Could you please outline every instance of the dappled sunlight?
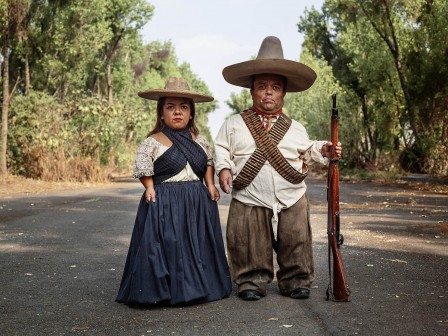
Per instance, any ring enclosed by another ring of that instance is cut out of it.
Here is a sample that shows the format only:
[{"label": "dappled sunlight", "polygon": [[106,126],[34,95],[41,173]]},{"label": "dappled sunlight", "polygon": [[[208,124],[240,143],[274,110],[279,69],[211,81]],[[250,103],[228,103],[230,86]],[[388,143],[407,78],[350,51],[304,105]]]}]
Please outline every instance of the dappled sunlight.
[{"label": "dappled sunlight", "polygon": [[49,247],[35,246],[29,246],[25,244],[19,243],[4,242],[0,242],[0,253],[13,253],[34,252],[47,252],[51,249]]},{"label": "dappled sunlight", "polygon": [[116,249],[114,250],[121,250],[125,249],[127,251],[130,241],[131,236],[128,234],[124,235],[122,235],[116,236],[113,240],[116,244]]},{"label": "dappled sunlight", "polygon": [[[340,201],[341,231],[345,239],[342,249],[346,251],[352,248],[358,248],[396,252],[406,252],[424,255],[448,256],[448,204],[446,195],[438,193],[422,192],[406,187],[400,188],[389,186],[363,184],[355,185],[342,185]],[[322,227],[314,231],[316,243],[327,243],[326,223],[327,219],[327,207],[325,203],[319,203],[312,206],[312,219],[313,227]]]},{"label": "dappled sunlight", "polygon": [[427,254],[443,256],[448,256],[448,243],[447,239],[435,238],[436,236],[427,238],[423,237],[408,236],[404,237],[403,236],[390,234],[384,235],[372,234],[372,232],[361,230],[350,230],[350,232],[344,235],[346,240],[345,241],[344,246],[350,247],[349,246],[375,249],[379,249],[385,251],[392,251],[409,252],[423,254]]},{"label": "dappled sunlight", "polygon": [[[386,251],[407,252],[436,255],[448,257],[448,239],[432,238],[425,239],[420,237],[406,237],[391,235],[373,235],[370,231],[360,230],[350,230],[344,229],[343,233],[344,237],[344,243],[342,246],[342,253],[347,249],[354,247],[365,248]],[[315,243],[327,244],[327,238],[326,231],[322,230],[314,234],[313,238]]]},{"label": "dappled sunlight", "polygon": [[[447,224],[437,226],[426,223],[426,226],[432,227],[435,232],[428,232],[424,224],[413,222],[415,221],[401,219],[399,226],[387,220],[385,215],[381,220],[381,222],[369,223],[364,216],[364,221],[359,222],[359,218],[354,220],[349,216],[343,216],[341,222],[341,232],[344,237],[344,243],[342,249],[348,249],[352,247],[365,248],[376,250],[391,251],[410,252],[422,254],[429,254],[443,256],[448,256],[448,238],[445,231],[441,231]],[[314,215],[312,218],[312,223],[314,222],[313,238],[315,243],[327,244],[326,217]],[[417,230],[423,230],[417,234]],[[353,224],[354,221],[359,224]]]}]

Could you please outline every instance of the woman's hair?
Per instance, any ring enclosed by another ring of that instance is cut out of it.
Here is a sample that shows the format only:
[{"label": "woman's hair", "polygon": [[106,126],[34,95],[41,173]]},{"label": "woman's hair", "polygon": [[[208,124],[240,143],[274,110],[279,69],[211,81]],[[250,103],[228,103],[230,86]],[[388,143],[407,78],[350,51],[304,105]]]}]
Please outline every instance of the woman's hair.
[{"label": "woman's hair", "polygon": [[[148,133],[148,137],[153,134],[161,132],[166,125],[162,118],[163,116],[163,108],[166,101],[167,97],[162,97],[158,99],[156,111],[157,109],[157,117],[155,127]],[[192,118],[188,121],[187,127],[194,135],[198,135],[199,131],[196,126],[194,121],[195,119],[195,105],[192,99],[190,99],[186,98],[190,106],[190,113]]]}]

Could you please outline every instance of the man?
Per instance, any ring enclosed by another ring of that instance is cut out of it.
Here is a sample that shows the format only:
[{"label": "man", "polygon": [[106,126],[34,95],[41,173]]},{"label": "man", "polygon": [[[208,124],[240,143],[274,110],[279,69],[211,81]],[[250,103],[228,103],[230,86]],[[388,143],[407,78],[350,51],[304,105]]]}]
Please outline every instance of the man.
[{"label": "man", "polygon": [[[301,63],[284,59],[281,43],[278,38],[271,36],[264,39],[256,59],[224,67],[223,74],[226,81],[234,85],[249,88],[254,106],[240,114],[230,117],[222,126],[215,141],[216,161],[215,165],[221,188],[226,193],[232,192],[232,200],[230,205],[226,233],[229,262],[233,281],[238,285],[238,296],[244,300],[258,300],[267,294],[267,285],[273,280],[274,274],[272,249],[276,250],[279,269],[276,274],[280,292],[295,299],[307,299],[310,294],[310,286],[314,278],[314,269],[312,249],[312,240],[306,186],[303,181],[308,170],[307,166],[315,162],[326,163],[332,146],[331,142],[310,140],[304,127],[281,112],[286,92],[297,92],[306,90],[315,82],[316,74],[312,69]],[[341,157],[342,148],[339,143],[335,148],[336,156]]]}]

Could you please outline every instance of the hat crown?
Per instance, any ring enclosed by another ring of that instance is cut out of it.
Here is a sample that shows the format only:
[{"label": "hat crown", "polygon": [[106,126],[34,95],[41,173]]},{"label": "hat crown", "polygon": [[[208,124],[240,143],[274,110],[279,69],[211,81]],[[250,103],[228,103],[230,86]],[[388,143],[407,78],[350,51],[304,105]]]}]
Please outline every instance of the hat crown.
[{"label": "hat crown", "polygon": [[194,103],[207,102],[213,101],[214,98],[211,96],[197,92],[191,91],[187,81],[181,77],[171,77],[166,80],[164,89],[152,89],[145,91],[138,92],[138,95],[143,98],[153,100],[158,100],[163,97],[167,98],[168,97],[185,98],[192,99]]},{"label": "hat crown", "polygon": [[180,91],[190,91],[189,85],[185,79],[180,77],[170,77],[166,82],[165,86],[165,90]]},{"label": "hat crown", "polygon": [[247,88],[251,88],[254,75],[263,74],[273,74],[283,76],[287,79],[286,92],[297,92],[304,91],[312,86],[317,76],[314,70],[302,63],[284,58],[282,46],[280,39],[274,36],[268,36],[262,42],[256,59],[238,63],[225,67],[222,72],[226,81],[231,84]]},{"label": "hat crown", "polygon": [[257,58],[258,59],[284,59],[284,56],[282,46],[280,39],[274,36],[268,36],[263,40],[258,53]]}]

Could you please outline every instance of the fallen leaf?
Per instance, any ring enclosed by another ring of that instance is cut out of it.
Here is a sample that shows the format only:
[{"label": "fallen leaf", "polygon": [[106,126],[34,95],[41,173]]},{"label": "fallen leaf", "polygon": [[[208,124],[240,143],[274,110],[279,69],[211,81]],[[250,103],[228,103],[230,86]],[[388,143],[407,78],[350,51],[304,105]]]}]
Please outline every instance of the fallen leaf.
[{"label": "fallen leaf", "polygon": [[384,259],[386,260],[394,262],[407,263],[407,261],[396,259]]}]

